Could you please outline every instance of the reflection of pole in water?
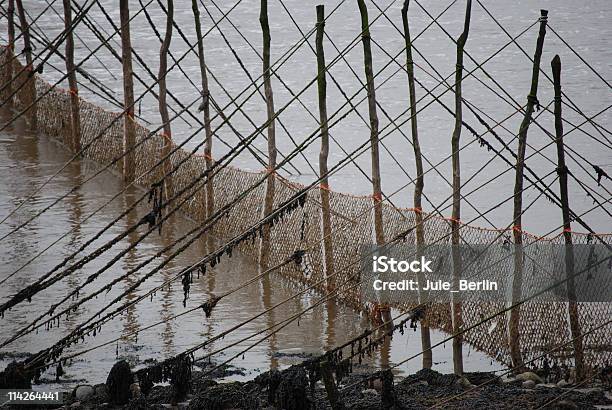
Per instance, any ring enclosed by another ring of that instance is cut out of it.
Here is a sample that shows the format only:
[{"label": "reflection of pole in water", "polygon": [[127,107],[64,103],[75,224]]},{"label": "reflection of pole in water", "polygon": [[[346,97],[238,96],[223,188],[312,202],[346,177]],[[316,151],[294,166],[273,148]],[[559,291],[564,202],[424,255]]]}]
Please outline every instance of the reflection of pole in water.
[{"label": "reflection of pole in water", "polygon": [[325,305],[326,326],[325,331],[326,340],[325,349],[328,350],[332,349],[336,344],[335,324],[337,317],[337,306],[335,300],[328,300]]},{"label": "reflection of pole in water", "polygon": [[[174,337],[175,333],[172,326],[173,320],[169,320],[173,314],[174,303],[177,302],[182,306],[182,300],[173,297],[174,293],[172,285],[170,284],[161,290],[162,295],[161,312],[161,317],[165,322],[164,328],[161,335],[166,353],[171,354],[174,352]],[[164,227],[160,238],[162,243],[162,247],[166,247],[173,243],[175,239],[174,229],[177,221],[174,217],[170,217]],[[162,282],[169,281],[172,277],[173,268],[175,267],[174,260],[168,263],[162,270]],[[172,249],[164,253],[163,257],[166,258],[172,253]]]},{"label": "reflection of pole in water", "polygon": [[[380,349],[380,367],[383,369],[388,369],[391,361],[391,346],[392,336],[387,336],[383,338],[382,343]],[[382,336],[386,331],[384,327],[379,330],[379,335]]]},{"label": "reflection of pole in water", "polygon": [[[265,310],[271,309],[272,305],[272,287],[270,279],[268,274],[263,276],[260,282],[261,286],[262,301]],[[272,333],[272,335],[268,338],[270,346],[270,369],[274,369],[278,368],[278,361],[275,357],[274,353],[277,351],[276,346],[277,342],[276,337],[276,333]],[[275,323],[274,316],[274,310],[270,310],[266,315],[267,321],[267,326],[271,326]]]},{"label": "reflection of pole in water", "polygon": [[[84,187],[80,187],[74,194],[67,197],[68,204],[70,205],[70,219],[71,229],[74,225],[70,240],[70,248],[74,249],[79,248],[82,244],[83,237],[81,232],[82,228],[81,224],[82,220],[83,193],[81,191]],[[83,179],[81,163],[79,160],[75,160],[64,172],[69,172],[71,178],[68,180],[71,182],[67,184],[70,189],[73,186],[81,186]],[[80,284],[76,275],[68,275],[67,282],[70,291],[74,291]],[[67,315],[66,320],[71,327],[77,323],[78,313]]]},{"label": "reflection of pole in water", "polygon": [[[198,271],[193,273],[193,282],[192,287],[197,286],[199,295],[206,295],[201,298],[205,299],[210,298],[214,294],[216,283],[215,270],[209,267],[208,267],[204,276]],[[199,332],[200,338],[204,340],[209,339],[213,336],[214,327],[213,324],[213,316],[205,319],[204,322],[203,330]],[[196,241],[194,245],[196,246],[195,252],[200,255],[208,255],[207,238],[203,238]],[[214,341],[205,348],[208,349],[212,349],[214,345]],[[212,239],[210,243],[213,244]],[[210,246],[211,249],[213,245]]]},{"label": "reflection of pole in water", "polygon": [[[138,330],[139,326],[136,314],[135,313],[135,306],[129,306],[125,312],[125,317],[122,340],[129,341],[129,337],[125,336],[125,335]],[[136,247],[129,250],[125,257],[125,271],[128,271],[134,268],[138,262]],[[126,216],[127,228],[138,222],[138,217],[135,210],[131,210]],[[130,189],[123,196],[123,208],[125,209],[129,208],[128,199],[131,201],[134,199],[132,194],[134,190]],[[138,233],[135,231],[129,234],[128,237],[129,243],[132,244],[136,242],[138,238]],[[132,275],[130,275],[125,279],[126,285],[126,290],[133,285],[135,281]],[[136,296],[134,292],[131,292],[126,295],[127,302],[134,300]],[[133,337],[135,344],[137,339],[137,334]]]}]

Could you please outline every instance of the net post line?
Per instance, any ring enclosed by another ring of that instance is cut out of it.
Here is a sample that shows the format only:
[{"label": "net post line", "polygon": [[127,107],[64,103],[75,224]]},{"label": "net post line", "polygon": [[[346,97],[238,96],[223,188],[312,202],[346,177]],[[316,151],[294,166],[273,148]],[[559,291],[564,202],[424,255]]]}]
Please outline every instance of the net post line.
[{"label": "net post line", "polygon": [[[399,190],[395,192],[398,192],[402,189]],[[408,184],[406,185],[404,186],[406,186],[410,185]]]},{"label": "net post line", "polygon": [[[384,143],[381,140],[381,144],[386,151],[406,176],[410,179],[410,175]],[[391,125],[396,125],[394,120],[388,113],[380,103],[376,102],[378,109],[379,107]],[[411,146],[413,142],[407,137],[404,131],[402,131],[401,127],[397,126],[396,129]],[[363,83],[350,64],[343,58],[344,61],[350,70],[361,83],[363,86]],[[452,185],[442,173],[434,167],[437,174],[450,186]],[[369,126],[367,122],[359,113],[358,115],[368,128]],[[338,49],[332,39],[327,35],[328,39],[335,48]],[[427,195],[423,194],[426,200],[433,206],[433,204]],[[431,167],[431,161],[425,156],[423,157]],[[387,80],[391,79],[393,75],[402,70],[396,70],[392,76],[389,76]],[[467,203],[473,208],[471,209],[478,210],[469,202]],[[487,222],[494,228],[496,227],[487,219]],[[364,173],[366,177],[371,183],[371,179]],[[434,101],[439,101],[434,95]],[[335,81],[334,81],[339,88],[341,86]],[[376,44],[378,43],[373,39],[371,39]],[[393,57],[389,54],[387,55],[393,59]],[[345,94],[341,91],[346,98],[348,98]],[[399,214],[404,215],[398,210]],[[429,95],[433,94],[432,92],[427,94]],[[399,209],[399,207],[395,206],[394,207]]]},{"label": "net post line", "polygon": [[[438,98],[452,88],[448,87],[443,93],[438,96]],[[399,125],[395,125],[395,126],[393,131],[399,128],[400,125],[404,125],[402,124],[406,122],[405,120],[403,123]],[[383,71],[390,63],[389,63],[382,68],[377,75]],[[427,106],[421,108],[421,110],[419,110],[419,112],[426,108],[429,104],[425,105]],[[476,70],[472,70],[472,71],[470,74],[466,75],[466,77],[475,71]],[[438,87],[441,83],[439,83],[434,89]],[[404,113],[400,114],[400,116],[402,115],[407,111],[404,111]],[[421,98],[422,101],[422,99],[427,96],[425,96]],[[537,22],[537,21],[533,24],[535,25]],[[510,44],[509,42],[506,46]],[[525,31],[529,29],[530,27],[529,28],[525,30]],[[431,94],[431,92],[427,93],[430,94]],[[504,48],[506,47],[502,47],[502,49]],[[432,90],[430,91],[433,91],[433,88]]]},{"label": "net post line", "polygon": [[[492,58],[498,53],[512,43],[510,42],[511,43],[507,43],[495,53],[491,56],[481,63],[477,65],[477,67],[472,70],[465,76],[462,78],[465,78],[470,75],[480,67],[490,60]],[[580,220],[578,220],[579,223],[588,230],[592,232],[592,229],[584,224],[584,222]],[[403,121],[402,122],[399,126],[403,125],[407,120]],[[437,97],[439,97],[445,93],[446,91],[444,92]],[[537,21],[532,24],[535,25],[539,21]],[[539,127],[543,129],[543,128],[540,124]],[[538,124],[537,121],[536,124]],[[607,243],[606,246],[608,246]],[[436,88],[435,86],[434,89]]]},{"label": "net post line", "polygon": [[[349,97],[346,95],[333,76],[329,70],[328,72],[329,76],[330,76],[345,98],[350,105],[353,110],[365,124],[369,127],[369,125],[358,111],[354,105],[350,103]],[[357,167],[357,168],[368,181],[372,182],[371,177],[354,161],[352,161],[353,165]],[[348,153],[340,143],[331,135],[330,136],[332,139],[341,150],[342,150],[346,156]],[[298,100],[302,106],[303,106],[313,119],[317,120],[314,114],[304,105],[302,101],[298,97]],[[388,197],[386,198],[402,218],[406,218],[401,211],[399,211],[398,207],[391,202]],[[300,26],[296,26],[300,32],[301,36],[305,39],[311,50],[316,53],[299,27]],[[397,160],[384,143],[380,143],[386,150],[393,159],[397,164]],[[281,82],[290,93],[294,96],[294,92],[287,86],[285,82],[278,77]],[[288,11],[281,0],[281,3],[287,12]],[[385,83],[377,85],[376,88],[377,89]],[[295,21],[289,13],[291,20],[295,22]],[[409,177],[405,170],[403,170],[405,174]],[[340,52],[340,50],[336,48],[337,51]],[[216,3],[213,2],[217,8]],[[325,36],[329,39],[329,36]],[[362,88],[364,85],[362,82]],[[383,196],[385,196],[383,191]]]},{"label": "net post line", "polygon": [[[191,349],[186,352],[181,353],[181,355],[188,355],[201,348],[213,341],[218,340],[218,338],[222,338],[229,333],[223,333],[219,335],[218,335],[216,339],[214,338],[206,342],[200,347],[199,346],[196,350]],[[288,298],[288,300],[281,302],[281,304],[298,296],[302,294],[306,291],[308,291],[312,288],[308,288],[303,291],[299,292],[298,294]],[[387,245],[392,242],[395,242],[399,239],[401,239],[401,235],[399,235],[393,239],[386,244],[384,245]],[[267,310],[256,316],[259,317],[267,313]],[[248,323],[256,318],[252,318],[244,322]],[[301,314],[298,314],[297,317],[309,310],[308,308],[306,311],[301,312]],[[321,280],[319,284],[325,281],[325,278]],[[349,267],[348,266],[343,268],[343,270],[347,269]],[[413,226],[410,230],[414,230]],[[357,262],[353,262],[350,266]],[[340,272],[335,272],[334,275],[338,273]],[[276,307],[273,307],[269,309],[273,309]],[[354,285],[358,285],[360,283],[358,283]],[[250,338],[254,336],[251,336],[247,338]],[[263,340],[267,339],[267,337],[263,339]],[[414,308],[413,310],[410,311],[414,311]],[[270,334],[268,337],[271,336]],[[349,280],[351,279],[350,277]],[[338,290],[334,291],[335,292]]]},{"label": "net post line", "polygon": [[181,274],[177,275],[177,278],[181,276],[179,275]]},{"label": "net post line", "polygon": [[178,276],[177,275],[177,277],[178,277]]}]

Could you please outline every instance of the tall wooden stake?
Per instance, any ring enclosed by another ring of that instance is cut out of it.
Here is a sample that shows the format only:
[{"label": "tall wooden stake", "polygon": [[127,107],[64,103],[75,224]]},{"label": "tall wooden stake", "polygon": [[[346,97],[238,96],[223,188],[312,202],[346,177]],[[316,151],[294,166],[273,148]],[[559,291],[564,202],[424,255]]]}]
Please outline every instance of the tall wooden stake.
[{"label": "tall wooden stake", "polygon": [[378,121],[374,80],[372,64],[372,57],[369,26],[368,13],[364,0],[357,0],[358,5],[361,16],[361,34],[364,52],[364,61],[370,125],[370,131],[371,153],[373,194],[374,204],[374,217],[375,237],[377,245],[384,245],[384,235],[382,213],[382,202],[380,168],[379,160]]},{"label": "tall wooden stake", "polygon": [[124,152],[130,151],[123,157],[123,173],[125,182],[130,183],[134,180],[135,174],[135,154],[133,149],[136,141],[136,135],[134,117],[134,104],[133,81],[130,28],[129,25],[129,0],[120,0],[120,14],[122,55],[123,80],[124,98],[124,108],[126,112],[124,123]]},{"label": "tall wooden stake", "polygon": [[[275,188],[275,175],[273,171],[276,166],[277,148],[276,150],[275,136],[274,107],[270,68],[270,46],[271,40],[267,9],[268,5],[267,0],[261,0],[260,13],[259,18],[263,34],[263,71],[264,87],[267,109],[268,129],[267,127],[268,145],[268,174],[262,216],[264,217],[272,213]],[[268,266],[270,251],[270,229],[268,223],[263,227],[259,253],[259,266],[262,272],[267,270]]]},{"label": "tall wooden stake", "polygon": [[[172,148],[172,135],[170,121],[166,99],[167,93],[166,81],[167,69],[167,57],[172,37],[174,9],[173,0],[167,0],[167,15],[165,36],[160,48],[160,62],[158,74],[159,94],[158,100],[160,113],[163,125],[163,133],[164,143],[161,155],[164,157],[170,153]],[[170,198],[173,194],[172,176],[166,176],[164,182],[165,197]],[[167,175],[171,170],[171,162],[169,158],[164,161],[163,168],[164,175]]]},{"label": "tall wooden stake", "polygon": [[[458,289],[461,276],[462,264],[460,245],[460,221],[461,215],[460,211],[461,195],[460,160],[459,156],[462,125],[462,87],[463,55],[464,49],[469,33],[471,14],[471,0],[467,0],[464,24],[464,29],[457,41],[457,51],[455,81],[455,123],[451,141],[452,157],[453,183],[452,230],[451,240],[452,244],[453,276],[453,288]],[[457,334],[453,339],[453,360],[454,372],[459,375],[463,374],[462,336],[458,335],[462,328],[462,304],[458,301],[456,293],[452,293],[452,315],[453,333]]]},{"label": "tall wooden stake", "polygon": [[321,148],[319,156],[319,170],[321,179],[320,186],[320,193],[322,206],[321,212],[323,243],[323,252],[324,272],[328,291],[332,291],[335,287],[333,275],[333,247],[331,235],[332,227],[330,209],[330,203],[328,179],[327,175],[328,170],[329,139],[326,94],[326,67],[323,43],[324,33],[324,5],[316,5],[317,21],[316,48],[318,75],[317,79],[318,85],[318,96],[321,131]]},{"label": "tall wooden stake", "polygon": [[[513,233],[515,246],[514,261],[514,273],[512,289],[512,306],[519,302],[522,294],[523,258],[521,221],[522,219],[522,200],[524,165],[528,130],[536,104],[538,105],[537,92],[541,57],[546,29],[548,11],[541,10],[540,24],[532,70],[532,79],[530,92],[527,98],[527,104],[524,117],[520,126],[518,140],[519,138],[515,177],[513,220],[514,226]],[[520,305],[510,310],[509,325],[509,346],[513,366],[519,371],[524,369],[520,345],[520,333],[519,329],[520,319]]]},{"label": "tall wooden stake", "polygon": [[[414,203],[416,226],[417,260],[422,256],[425,243],[422,209],[422,194],[424,186],[424,173],[418,133],[416,96],[415,87],[414,67],[412,55],[412,46],[407,15],[409,4],[409,0],[405,0],[402,10],[402,15],[406,52],[407,69],[410,101],[411,125],[411,131],[417,177],[414,193]],[[430,331],[426,318],[423,318],[421,322],[422,364],[424,368],[431,368],[433,363],[432,358],[431,340]],[[422,273],[418,275],[418,282],[422,284],[425,283],[425,278]],[[424,303],[420,299],[419,303]]]},{"label": "tall wooden stake", "polygon": [[33,68],[33,62],[31,42],[29,28],[29,23],[28,23],[23,5],[22,0],[16,0],[16,4],[22,32],[23,34],[24,50],[26,58],[26,71],[21,75],[26,77],[27,84],[25,90],[27,97],[23,103],[27,106],[33,105],[29,108],[27,113],[31,128],[36,130],[37,126],[37,107],[35,103],[36,99],[36,85]]},{"label": "tall wooden stake", "polygon": [[327,360],[324,360],[319,363],[320,369],[321,377],[323,381],[329,402],[332,410],[343,410],[344,406],[342,402],[334,379],[330,364]]},{"label": "tall wooden stake", "polygon": [[557,151],[558,157],[558,170],[560,189],[560,195],[564,228],[563,234],[566,246],[565,249],[565,261],[567,278],[568,300],[569,300],[568,307],[571,335],[573,341],[576,375],[577,382],[582,380],[584,376],[583,341],[581,335],[581,330],[579,320],[578,306],[576,300],[575,282],[573,278],[574,272],[574,256],[572,240],[570,217],[569,199],[567,183],[567,176],[568,170],[565,163],[564,152],[562,110],[561,77],[561,62],[560,58],[557,54],[551,62],[553,77],[555,97],[554,103],[555,126]]},{"label": "tall wooden stake", "polygon": [[[361,17],[361,34],[364,52],[364,62],[370,126],[371,157],[372,169],[373,202],[374,208],[374,224],[376,245],[380,246],[385,243],[383,225],[381,180],[380,176],[378,122],[372,60],[368,13],[367,7],[364,0],[357,0],[358,5]],[[391,325],[391,315],[389,307],[385,304],[377,308],[383,318],[376,318]]]},{"label": "tall wooden stake", "polygon": [[65,27],[67,33],[65,51],[65,56],[66,68],[68,75],[70,97],[71,119],[71,139],[70,143],[72,148],[75,153],[80,151],[81,144],[80,143],[81,128],[80,123],[80,105],[74,60],[74,46],[73,31],[68,29],[72,26],[72,13],[70,0],[63,0]]},{"label": "tall wooden stake", "polygon": [[[205,161],[207,170],[211,169],[213,165],[212,150],[213,138],[210,114],[210,93],[208,83],[204,53],[199,9],[198,4],[198,0],[192,0],[192,8],[195,20],[195,25],[197,40],[197,45],[202,88],[202,95],[203,99],[201,107],[204,119],[205,137],[206,139],[204,151]],[[206,185],[206,218],[209,218],[214,212],[214,190],[213,177],[209,173]],[[213,239],[211,235],[207,235],[207,242],[209,251],[214,251]]]}]

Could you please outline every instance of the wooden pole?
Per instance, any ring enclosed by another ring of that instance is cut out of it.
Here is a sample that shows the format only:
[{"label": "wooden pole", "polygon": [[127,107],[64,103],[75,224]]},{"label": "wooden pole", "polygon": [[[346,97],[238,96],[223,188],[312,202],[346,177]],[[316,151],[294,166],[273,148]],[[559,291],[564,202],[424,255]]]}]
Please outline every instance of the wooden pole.
[{"label": "wooden pole", "polygon": [[[416,95],[415,88],[414,65],[412,55],[412,46],[407,15],[409,4],[409,0],[405,0],[402,10],[402,15],[406,52],[407,69],[410,101],[411,127],[412,142],[414,153],[417,178],[414,193],[414,202],[416,229],[417,259],[422,258],[425,242],[422,209],[422,194],[424,187],[424,173],[418,133]],[[423,355],[422,360],[422,364],[423,368],[431,368],[433,363],[432,358],[431,340],[430,331],[426,318],[421,319],[421,339]],[[425,284],[425,279],[424,274],[420,273],[417,279],[420,284]],[[419,303],[424,303],[420,299]]]},{"label": "wooden pole", "polygon": [[333,410],[343,410],[344,408],[339,395],[334,379],[331,368],[327,360],[322,360],[320,363],[320,368],[321,374],[327,395],[330,405]]},{"label": "wooden pole", "polygon": [[74,60],[74,45],[73,32],[69,29],[72,25],[72,12],[70,0],[63,0],[65,28],[67,33],[65,51],[65,60],[68,77],[70,98],[71,120],[71,136],[70,145],[75,153],[80,151],[81,144],[80,143],[81,134],[80,117],[80,105]]},{"label": "wooden pole", "polygon": [[[268,173],[262,216],[265,217],[272,212],[274,199],[275,185],[275,175],[273,171],[276,166],[277,148],[276,150],[275,135],[274,106],[272,87],[271,84],[270,59],[270,46],[271,40],[267,9],[268,5],[267,0],[261,0],[260,7],[260,16],[259,18],[262,29],[263,37],[263,73],[264,87],[267,110],[267,117],[268,125],[267,129],[268,143]],[[270,229],[268,224],[263,226],[259,252],[259,266],[262,272],[267,270],[268,266],[270,251]]]},{"label": "wooden pole", "polygon": [[[207,76],[205,59],[203,46],[202,33],[198,0],[192,0],[192,8],[194,16],[197,41],[197,46],[202,87],[202,95],[203,99],[201,109],[203,111],[205,134],[206,141],[204,151],[205,161],[207,170],[211,169],[213,165],[212,150],[213,138],[210,114],[210,94]],[[211,217],[214,212],[214,191],[213,176],[209,174],[205,187],[206,191],[206,207],[206,218]],[[214,246],[212,235],[207,235],[208,250],[213,251]]]},{"label": "wooden pole", "polygon": [[[455,82],[455,123],[451,141],[453,182],[453,195],[452,218],[451,222],[452,232],[451,238],[452,246],[453,274],[453,288],[458,289],[461,276],[462,264],[460,248],[460,221],[461,215],[460,211],[461,195],[460,158],[460,141],[462,126],[462,80],[464,47],[468,39],[471,15],[471,0],[467,0],[463,32],[457,40],[457,48]],[[458,335],[462,328],[462,305],[458,300],[457,293],[452,293],[452,317],[453,333],[458,334],[453,339],[453,365],[455,374],[463,375],[462,335]]]},{"label": "wooden pole", "polygon": [[[371,157],[374,215],[375,242],[379,247],[385,243],[384,235],[382,209],[382,196],[379,157],[379,132],[378,127],[379,123],[377,114],[375,88],[373,70],[371,46],[369,26],[368,11],[364,0],[357,0],[358,5],[361,17],[361,34],[364,53],[364,61],[370,128]],[[377,307],[377,312],[380,312],[381,317],[375,318],[382,321],[392,325],[390,309],[386,303]]]},{"label": "wooden pole", "polygon": [[374,217],[375,237],[377,245],[384,245],[384,236],[381,199],[382,199],[379,157],[378,120],[376,105],[375,86],[373,77],[372,60],[368,13],[364,0],[357,0],[358,5],[361,16],[362,41],[364,52],[364,62],[370,124],[371,157],[372,169],[372,177],[374,208]]},{"label": "wooden pole", "polygon": [[[522,200],[524,165],[528,130],[536,104],[538,105],[537,92],[541,57],[546,30],[547,10],[541,10],[540,24],[532,70],[532,78],[530,92],[527,98],[527,104],[522,122],[519,129],[519,139],[516,165],[514,195],[513,224],[514,222],[513,234],[515,246],[514,261],[514,273],[512,289],[512,306],[520,301],[522,293],[523,258],[521,221],[522,217]],[[523,362],[520,347],[520,306],[516,306],[510,310],[509,325],[509,346],[513,366],[520,371],[524,370]]]},{"label": "wooden pole", "polygon": [[120,0],[120,13],[121,35],[122,57],[123,78],[124,100],[124,108],[126,112],[124,123],[124,152],[131,151],[123,157],[123,173],[125,182],[130,183],[134,180],[135,174],[135,154],[133,149],[136,141],[136,135],[134,117],[134,108],[133,75],[132,66],[131,43],[129,21],[129,0]]},{"label": "wooden pole", "polygon": [[571,335],[573,342],[576,376],[576,381],[581,381],[584,376],[584,364],[583,341],[581,335],[581,329],[579,321],[579,314],[576,299],[575,283],[573,278],[574,272],[574,256],[571,229],[571,223],[567,178],[568,170],[565,163],[563,135],[562,108],[561,77],[561,62],[560,58],[557,54],[551,62],[555,95],[554,104],[555,126],[558,161],[558,170],[560,189],[560,195],[562,210],[562,215],[564,228],[565,254],[564,252],[567,279],[568,299],[568,310],[570,325]]},{"label": "wooden pole", "polygon": [[16,0],[16,4],[22,32],[23,34],[24,50],[26,58],[26,71],[21,75],[26,77],[27,85],[25,88],[25,92],[27,95],[23,102],[27,106],[32,106],[27,110],[27,115],[32,129],[37,129],[37,105],[35,104],[36,98],[36,85],[33,68],[33,62],[31,42],[30,37],[29,26],[23,5],[22,0]]},{"label": "wooden pole", "polygon": [[321,131],[321,148],[319,156],[319,169],[321,180],[320,184],[321,208],[321,226],[323,238],[323,251],[324,273],[326,279],[327,290],[332,291],[335,287],[335,282],[333,276],[333,247],[331,235],[332,227],[330,209],[330,199],[327,173],[328,169],[329,139],[327,109],[326,94],[326,67],[323,43],[325,19],[324,14],[324,5],[316,5],[317,21],[316,46],[318,77],[317,75],[318,90],[318,97]]},{"label": "wooden pole", "polygon": [[[172,134],[166,96],[167,96],[166,78],[167,70],[167,57],[172,38],[174,9],[173,0],[167,0],[167,14],[165,36],[160,48],[160,62],[158,74],[159,96],[158,95],[159,110],[163,125],[163,135],[164,143],[161,155],[163,157],[167,156],[171,151],[172,147]],[[172,176],[166,176],[164,180],[164,187],[165,197],[169,198],[173,196]],[[164,175],[167,175],[171,170],[171,162],[169,158],[164,161],[163,168]]]}]

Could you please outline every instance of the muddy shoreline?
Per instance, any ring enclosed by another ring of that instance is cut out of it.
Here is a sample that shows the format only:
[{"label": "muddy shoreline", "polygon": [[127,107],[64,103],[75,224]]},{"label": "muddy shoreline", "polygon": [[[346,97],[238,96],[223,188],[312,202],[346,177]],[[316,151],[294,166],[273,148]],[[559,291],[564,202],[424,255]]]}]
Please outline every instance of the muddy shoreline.
[{"label": "muddy shoreline", "polygon": [[[395,376],[389,371],[379,371],[368,365],[354,365],[351,373],[342,375],[335,388],[336,402],[333,408],[320,374],[314,375],[309,365],[295,365],[281,371],[275,370],[265,372],[246,382],[228,381],[232,376],[245,374],[243,369],[229,365],[219,367],[209,362],[196,362],[182,380],[147,387],[137,378],[137,368],[133,373],[126,361],[120,361],[113,367],[105,384],[78,386],[65,396],[64,409],[165,409],[169,408],[215,410],[232,409],[279,409],[296,410],[319,409],[424,409],[432,407],[454,409],[519,409],[532,408],[561,409],[589,409],[612,408],[612,386],[609,374],[601,372],[586,383],[577,385],[571,380],[562,379],[556,383],[549,378],[530,372],[515,376],[497,377],[494,373],[484,372],[466,373],[463,378],[426,369],[402,378]],[[7,408],[24,409],[22,405]]]}]

